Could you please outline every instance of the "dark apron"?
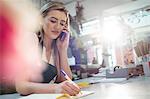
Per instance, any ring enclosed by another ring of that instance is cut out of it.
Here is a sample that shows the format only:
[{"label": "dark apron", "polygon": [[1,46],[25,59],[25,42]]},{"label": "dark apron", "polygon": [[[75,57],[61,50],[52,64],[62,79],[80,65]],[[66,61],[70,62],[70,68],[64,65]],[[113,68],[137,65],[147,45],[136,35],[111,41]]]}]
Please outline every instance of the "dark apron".
[{"label": "dark apron", "polygon": [[48,83],[57,75],[57,71],[56,67],[52,65],[45,62],[44,63],[46,64],[46,68],[43,72],[42,75],[43,79],[42,83]]}]

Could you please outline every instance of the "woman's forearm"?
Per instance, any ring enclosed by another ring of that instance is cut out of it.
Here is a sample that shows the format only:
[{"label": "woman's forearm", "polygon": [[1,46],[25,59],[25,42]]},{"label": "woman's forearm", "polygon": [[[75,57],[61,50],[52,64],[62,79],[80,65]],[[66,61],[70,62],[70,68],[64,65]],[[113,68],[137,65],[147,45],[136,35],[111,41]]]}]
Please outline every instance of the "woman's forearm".
[{"label": "woman's forearm", "polygon": [[[61,69],[63,69],[72,80],[72,73],[70,67],[68,63],[68,59],[67,52],[64,52],[60,53],[60,63]],[[63,77],[60,77],[64,79],[64,76],[62,75],[61,76]]]},{"label": "woman's forearm", "polygon": [[54,93],[55,91],[55,84],[45,84],[41,83],[27,82],[19,82],[21,83],[16,83],[16,88],[17,92],[23,95],[28,95],[34,93],[38,93],[36,94],[41,93]]}]

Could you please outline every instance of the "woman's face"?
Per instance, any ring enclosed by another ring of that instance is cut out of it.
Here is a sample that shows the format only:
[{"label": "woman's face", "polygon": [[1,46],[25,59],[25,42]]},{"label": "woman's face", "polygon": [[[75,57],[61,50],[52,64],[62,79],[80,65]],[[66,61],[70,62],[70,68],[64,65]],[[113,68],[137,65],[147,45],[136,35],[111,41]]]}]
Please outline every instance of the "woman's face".
[{"label": "woman's face", "polygon": [[47,15],[44,19],[43,26],[44,31],[44,35],[50,39],[55,39],[59,36],[61,32],[64,28],[66,24],[67,17],[65,13],[61,11],[57,10],[51,10],[53,11],[49,11]]}]

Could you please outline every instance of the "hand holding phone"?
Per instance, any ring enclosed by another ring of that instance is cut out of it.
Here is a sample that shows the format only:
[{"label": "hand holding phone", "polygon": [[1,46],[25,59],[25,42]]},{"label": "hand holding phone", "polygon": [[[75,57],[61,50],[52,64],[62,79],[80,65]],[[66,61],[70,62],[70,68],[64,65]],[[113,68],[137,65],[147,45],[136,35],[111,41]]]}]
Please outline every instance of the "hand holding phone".
[{"label": "hand holding phone", "polygon": [[61,32],[61,34],[59,36],[60,40],[63,41],[64,41],[65,38],[67,34],[65,32]]},{"label": "hand holding phone", "polygon": [[69,43],[69,32],[65,30],[62,30],[60,34],[57,39],[57,46],[59,50],[59,52],[66,51],[67,51],[67,50]]}]

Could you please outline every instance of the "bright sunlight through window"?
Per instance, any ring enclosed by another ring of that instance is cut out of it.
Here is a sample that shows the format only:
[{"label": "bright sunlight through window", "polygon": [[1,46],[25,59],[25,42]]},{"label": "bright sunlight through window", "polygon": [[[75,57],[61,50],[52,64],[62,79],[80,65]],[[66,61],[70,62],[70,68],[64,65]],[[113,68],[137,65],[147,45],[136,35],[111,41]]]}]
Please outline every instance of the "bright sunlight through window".
[{"label": "bright sunlight through window", "polygon": [[122,38],[123,33],[122,26],[122,25],[118,17],[112,16],[111,17],[105,18],[104,17],[103,30],[103,34],[104,40],[112,42],[116,42],[121,40]]}]

